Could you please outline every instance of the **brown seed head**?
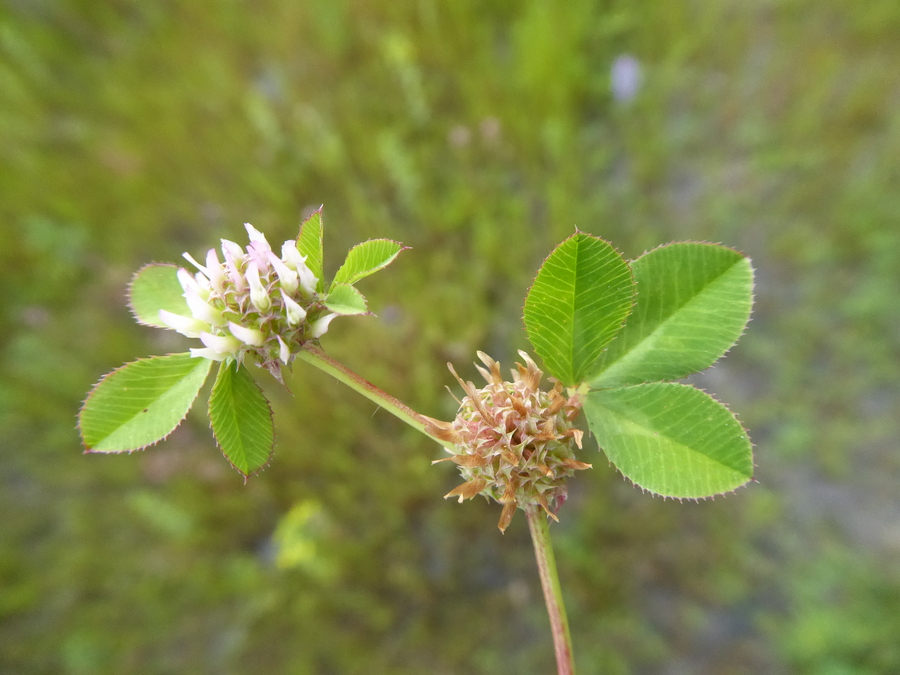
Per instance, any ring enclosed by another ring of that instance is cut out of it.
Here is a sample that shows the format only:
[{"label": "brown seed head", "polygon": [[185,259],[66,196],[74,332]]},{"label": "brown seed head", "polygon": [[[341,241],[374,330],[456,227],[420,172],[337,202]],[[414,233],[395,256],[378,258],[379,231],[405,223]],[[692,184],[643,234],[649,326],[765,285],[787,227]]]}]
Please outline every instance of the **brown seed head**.
[{"label": "brown seed head", "polygon": [[564,396],[558,381],[549,392],[540,389],[542,373],[527,353],[519,351],[526,365],[517,363],[510,382],[502,380],[499,364],[486,354],[477,352],[486,368],[478,368],[488,384],[479,390],[472,382],[463,381],[449,363],[449,368],[466,393],[455,420],[451,423],[429,420],[428,431],[439,438],[455,444],[451,460],[456,463],[465,482],[446,496],[458,496],[460,501],[482,494],[504,505],[498,526],[502,531],[506,529],[517,507],[538,504],[553,518],[566,498],[566,479],[577,471],[591,466],[573,458],[575,447],[581,447],[582,432],[572,426],[582,407],[579,395]]}]

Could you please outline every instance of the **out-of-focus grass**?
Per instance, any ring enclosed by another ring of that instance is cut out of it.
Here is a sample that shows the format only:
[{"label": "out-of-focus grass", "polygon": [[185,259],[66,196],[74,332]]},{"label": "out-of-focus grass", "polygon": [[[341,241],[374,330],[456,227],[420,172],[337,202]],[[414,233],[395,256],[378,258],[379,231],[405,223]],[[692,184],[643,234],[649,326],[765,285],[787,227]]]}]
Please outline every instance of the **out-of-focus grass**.
[{"label": "out-of-focus grass", "polygon": [[[325,348],[428,415],[453,415],[444,363],[451,359],[466,377],[476,348],[508,362],[525,342],[519,317],[525,290],[542,257],[575,227],[607,237],[630,257],[673,238],[721,241],[753,256],[760,280],[752,329],[725,362],[696,379],[738,410],[757,444],[760,484],[706,504],[677,504],[640,495],[595,456],[595,471],[576,480],[556,535],[580,672],[883,673],[900,670],[896,648],[900,504],[897,499],[900,257],[900,6],[893,0],[643,6],[620,2],[278,2],[208,4],[16,0],[0,8],[0,281],[3,293],[0,379],[0,666],[15,673],[240,673],[252,669],[296,673],[545,673],[553,659],[524,520],[499,537],[494,506],[439,500],[457,478],[429,464],[439,450],[350,392],[299,364],[291,381],[293,398],[268,385],[277,409],[278,445],[274,465],[245,487],[216,452],[200,410],[164,445],[130,457],[81,456],[73,421],[79,400],[102,372],[137,356],[185,349],[182,341],[132,325],[121,297],[131,272],[144,262],[200,253],[222,237],[241,240],[247,219],[277,241],[294,235],[302,213],[325,202],[326,263],[333,272],[345,248],[369,236],[388,236],[413,246],[389,271],[364,283],[378,317],[328,334]],[[289,570],[276,566],[279,519],[304,501],[319,508],[301,532],[316,558]],[[643,66],[643,86],[630,104],[609,94],[609,67],[622,54],[633,54]]]}]

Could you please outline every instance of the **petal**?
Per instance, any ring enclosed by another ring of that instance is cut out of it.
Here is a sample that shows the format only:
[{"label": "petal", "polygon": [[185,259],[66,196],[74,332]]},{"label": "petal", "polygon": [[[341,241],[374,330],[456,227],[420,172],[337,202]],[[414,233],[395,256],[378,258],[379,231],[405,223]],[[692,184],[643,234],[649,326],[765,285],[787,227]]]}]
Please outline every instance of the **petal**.
[{"label": "petal", "polygon": [[307,317],[307,311],[299,304],[291,298],[282,289],[281,293],[285,310],[288,325],[295,326],[301,323]]},{"label": "petal", "polygon": [[222,238],[222,250],[225,261],[225,265],[229,272],[230,279],[238,292],[242,292],[246,287],[246,282],[240,270],[240,266],[244,259],[244,252],[242,248],[234,242]]},{"label": "petal", "polygon": [[210,329],[210,324],[199,320],[193,317],[187,317],[180,315],[161,309],[158,314],[160,319],[166,326],[187,337],[194,338],[199,337],[200,333]]},{"label": "petal", "polygon": [[209,290],[205,288],[198,282],[196,278],[183,268],[179,268],[176,274],[179,281],[186,294],[187,293],[192,291],[197,295],[201,297],[204,301],[209,297]]},{"label": "petal", "polygon": [[264,235],[248,223],[244,223],[249,236],[250,242],[247,248],[248,255],[258,266],[260,273],[267,273],[269,263],[268,256],[271,252],[271,248]]},{"label": "petal", "polygon": [[264,234],[259,231],[249,223],[245,223],[244,226],[247,231],[250,242],[261,244],[265,249],[270,250],[271,249]]},{"label": "petal", "polygon": [[288,364],[291,356],[290,350],[288,346],[281,337],[282,336],[277,336],[279,344],[279,348],[280,360],[286,365]]},{"label": "petal", "polygon": [[268,255],[269,262],[275,270],[279,278],[282,288],[289,293],[293,293],[298,288],[299,282],[299,278],[297,272],[286,265],[275,254],[270,251]]},{"label": "petal", "polygon": [[265,340],[265,336],[263,332],[259,330],[245,327],[233,322],[228,322],[228,326],[231,333],[242,342],[245,344],[258,347],[263,345]]},{"label": "petal", "polygon": [[228,356],[233,356],[239,351],[242,345],[238,339],[232,336],[226,336],[216,335],[206,332],[202,332],[199,336],[204,345],[216,352]]},{"label": "petal", "polygon": [[327,332],[329,324],[338,314],[330,313],[319,318],[311,324],[310,329],[312,338],[319,338]]},{"label": "petal", "polygon": [[195,319],[202,321],[215,326],[222,326],[227,322],[220,311],[209,305],[207,301],[192,289],[188,289],[184,295],[186,301],[192,312]]},{"label": "petal", "polygon": [[271,306],[271,302],[268,293],[262,284],[258,268],[255,261],[252,261],[248,264],[245,276],[250,288],[251,303],[261,312],[265,312],[269,310]]},{"label": "petal", "polygon": [[221,295],[224,291],[224,287],[226,279],[224,269],[219,261],[215,249],[210,249],[207,254],[206,261],[206,273],[211,283],[214,290]]},{"label": "petal", "polygon": [[306,257],[301,255],[297,247],[296,241],[292,240],[284,241],[282,248],[282,255],[281,257],[285,264],[296,271],[297,271],[306,264]]},{"label": "petal", "polygon": [[196,358],[204,358],[216,361],[223,361],[230,356],[226,354],[221,354],[209,348],[190,348],[191,357]]},{"label": "petal", "polygon": [[309,295],[315,294],[316,290],[318,279],[307,266],[304,264],[297,269],[300,280],[300,283],[304,290]]},{"label": "petal", "polygon": [[181,255],[192,264],[201,272],[208,276],[207,268],[202,265],[196,261],[190,253],[185,252]]}]

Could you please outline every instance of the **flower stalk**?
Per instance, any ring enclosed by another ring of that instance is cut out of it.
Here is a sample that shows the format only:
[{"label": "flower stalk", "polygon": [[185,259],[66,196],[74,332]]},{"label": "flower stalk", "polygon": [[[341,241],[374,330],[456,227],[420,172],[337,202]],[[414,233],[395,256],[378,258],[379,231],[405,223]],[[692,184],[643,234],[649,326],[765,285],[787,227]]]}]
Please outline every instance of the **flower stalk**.
[{"label": "flower stalk", "polygon": [[[526,512],[551,628],[559,675],[574,675],[574,664],[571,638],[547,522],[548,517],[556,519],[555,513],[550,509],[541,491],[533,501],[509,499],[504,506],[504,515],[500,519],[503,530],[517,506]],[[393,414],[404,422],[442,445],[457,458],[473,456],[460,452],[458,432],[452,425],[421,415],[399,400],[380,389],[341,363],[331,358],[315,345],[307,344],[297,357],[329,374]],[[540,412],[546,416],[538,431],[543,442],[564,440],[580,446],[580,433],[572,433],[567,417],[574,417],[580,407],[562,398],[557,389],[552,391]],[[517,382],[526,383],[528,392],[537,395],[540,374],[533,362],[523,354],[527,367],[519,366]],[[575,470],[590,466],[574,461],[566,451],[560,457],[559,473],[554,477],[560,485]],[[487,480],[479,475],[447,496],[473,497],[486,488]],[[499,376],[499,366],[485,355],[481,355],[490,371],[484,373],[489,382],[497,386],[503,384]],[[471,400],[482,400],[471,383],[463,383]],[[468,464],[481,466],[485,462],[456,461],[464,470]],[[541,462],[541,473],[552,476],[555,472]],[[522,447],[529,445],[534,441],[518,439]],[[546,423],[547,418],[559,423],[560,428]],[[550,455],[544,452],[540,457],[544,463]],[[537,453],[530,453],[528,459],[537,458]],[[551,445],[555,451],[559,452],[558,445]]]},{"label": "flower stalk", "polygon": [[431,439],[446,447],[452,447],[450,443],[435,436],[427,430],[433,420],[415,411],[403,402],[387,393],[359,375],[343,364],[330,357],[319,348],[309,343],[297,354],[297,358],[317,367],[371,400],[413,428],[426,435]]},{"label": "flower stalk", "polygon": [[551,626],[557,664],[558,675],[573,675],[575,671],[571,637],[550,537],[547,517],[539,506],[532,504],[525,509],[533,544],[546,606]]}]

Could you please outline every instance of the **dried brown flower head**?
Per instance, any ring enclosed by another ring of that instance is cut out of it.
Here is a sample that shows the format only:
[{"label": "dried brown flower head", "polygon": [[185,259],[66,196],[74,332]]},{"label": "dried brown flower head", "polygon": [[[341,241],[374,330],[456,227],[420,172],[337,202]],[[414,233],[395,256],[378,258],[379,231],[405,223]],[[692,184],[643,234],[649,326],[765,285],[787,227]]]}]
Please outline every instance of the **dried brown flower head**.
[{"label": "dried brown flower head", "polygon": [[504,532],[517,508],[538,503],[553,519],[567,496],[566,481],[574,472],[592,466],[574,459],[575,446],[581,449],[582,431],[572,425],[582,409],[578,393],[563,394],[563,386],[557,381],[549,391],[540,390],[542,373],[527,353],[519,351],[526,365],[516,364],[511,381],[502,380],[499,364],[486,354],[477,352],[486,369],[476,365],[488,384],[479,390],[472,382],[464,382],[451,365],[447,365],[466,392],[454,422],[430,421],[427,431],[436,437],[454,444],[451,457],[442,460],[456,463],[465,482],[444,497],[458,496],[460,502],[480,494],[492,498],[504,506],[498,526]]}]

